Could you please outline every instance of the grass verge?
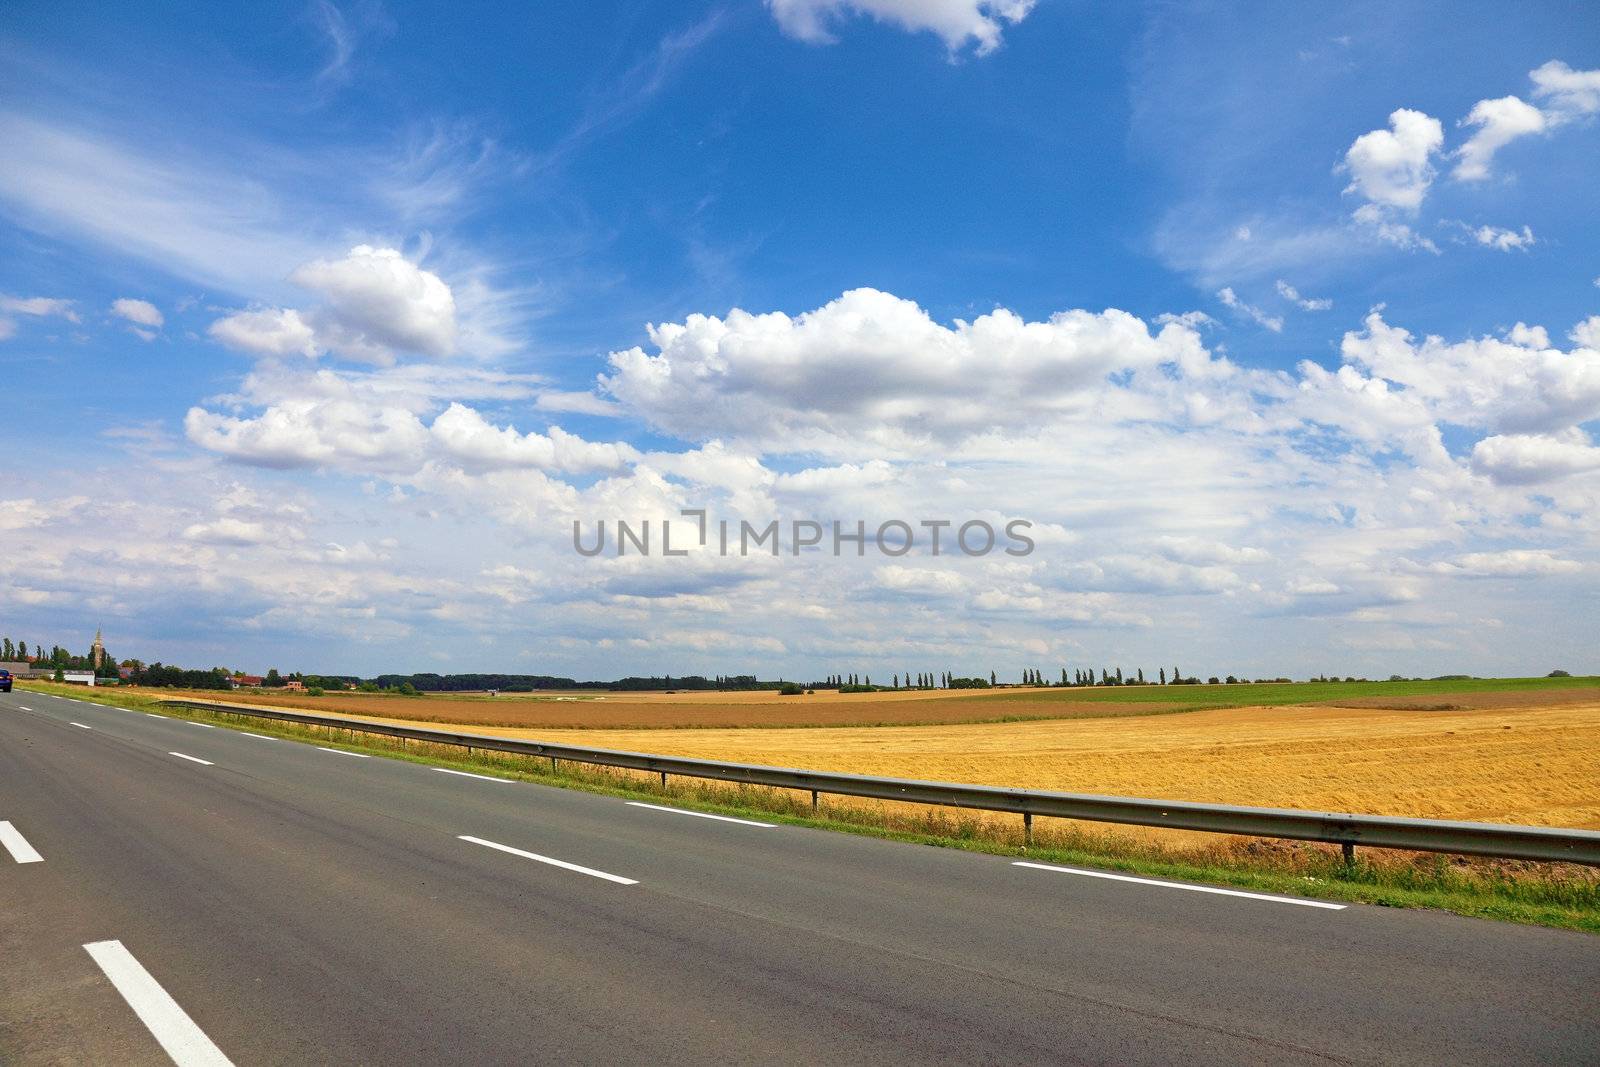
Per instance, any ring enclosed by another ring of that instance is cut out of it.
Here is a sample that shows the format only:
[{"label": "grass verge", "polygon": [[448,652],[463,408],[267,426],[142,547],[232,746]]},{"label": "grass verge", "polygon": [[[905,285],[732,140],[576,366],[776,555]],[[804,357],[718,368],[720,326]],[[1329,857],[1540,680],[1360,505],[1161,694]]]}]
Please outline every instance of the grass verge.
[{"label": "grass verge", "polygon": [[1178,846],[1150,842],[1093,824],[1036,818],[1032,843],[1025,843],[1021,829],[989,814],[910,804],[825,797],[814,811],[808,792],[670,777],[664,785],[656,775],[490,751],[465,752],[459,748],[196,709],[165,707],[148,694],[31,683],[28,689],[353,751],[632,799],[667,800],[696,810],[1036,861],[1095,867],[1153,877],[1208,883],[1256,891],[1383,906],[1439,909],[1462,915],[1600,933],[1600,871],[1574,864],[1547,864],[1360,848],[1355,864],[1346,866],[1335,846],[1259,838],[1217,838],[1199,834],[1197,844]]}]

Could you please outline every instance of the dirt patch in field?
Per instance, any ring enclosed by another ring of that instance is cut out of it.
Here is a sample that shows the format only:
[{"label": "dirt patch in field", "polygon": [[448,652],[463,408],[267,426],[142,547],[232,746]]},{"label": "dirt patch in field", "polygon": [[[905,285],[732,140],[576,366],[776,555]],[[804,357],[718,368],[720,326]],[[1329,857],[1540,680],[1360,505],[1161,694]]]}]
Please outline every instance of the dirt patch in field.
[{"label": "dirt patch in field", "polygon": [[1600,688],[1574,688],[1531,691],[1489,692],[1461,692],[1399,697],[1366,697],[1313,702],[1302,707],[1334,707],[1397,710],[1446,711],[1455,710],[1529,708],[1574,705],[1600,705]]},{"label": "dirt patch in field", "polygon": [[181,697],[339,714],[374,716],[410,721],[521,728],[595,729],[784,728],[948,724],[1000,719],[1112,718],[1174,712],[1172,705],[1153,702],[1106,703],[1048,698],[994,702],[981,693],[917,692],[783,696],[774,693],[664,694],[575,694],[476,696],[465,695],[406,697],[358,693],[330,694],[320,697],[275,693],[213,693],[140,690],[156,697]]}]

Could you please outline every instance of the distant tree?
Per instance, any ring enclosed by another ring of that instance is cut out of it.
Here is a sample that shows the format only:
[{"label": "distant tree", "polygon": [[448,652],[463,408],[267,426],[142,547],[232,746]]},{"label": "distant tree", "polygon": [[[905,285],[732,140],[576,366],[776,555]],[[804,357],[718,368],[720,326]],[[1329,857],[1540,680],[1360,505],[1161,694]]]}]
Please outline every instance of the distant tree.
[{"label": "distant tree", "polygon": [[805,691],[802,686],[792,682],[785,682],[780,685],[779,691],[781,695],[802,695]]},{"label": "distant tree", "polygon": [[1164,668],[1161,668],[1159,672],[1160,680],[1160,684],[1165,685],[1166,683],[1166,673]]},{"label": "distant tree", "polygon": [[58,666],[54,671],[53,680],[56,682],[64,682],[64,669]]},{"label": "distant tree", "polygon": [[1138,684],[1142,685],[1146,684],[1145,678],[1141,666],[1138,670],[1137,678]]},{"label": "distant tree", "polygon": [[991,686],[997,684],[997,678],[995,673],[992,669],[990,679]]},{"label": "distant tree", "polygon": [[1177,667],[1175,665],[1171,673],[1172,683],[1177,684],[1182,680],[1182,676]]},{"label": "distant tree", "polygon": [[1562,678],[1571,677],[1570,672],[1563,670],[1557,669],[1552,671],[1545,677],[1554,678]]},{"label": "distant tree", "polygon": [[270,668],[264,679],[264,686],[271,688],[282,687],[284,683],[283,679],[277,668]]},{"label": "distant tree", "polygon": [[1119,685],[1123,684],[1123,674],[1122,670],[1119,666],[1115,672],[1116,683]]}]

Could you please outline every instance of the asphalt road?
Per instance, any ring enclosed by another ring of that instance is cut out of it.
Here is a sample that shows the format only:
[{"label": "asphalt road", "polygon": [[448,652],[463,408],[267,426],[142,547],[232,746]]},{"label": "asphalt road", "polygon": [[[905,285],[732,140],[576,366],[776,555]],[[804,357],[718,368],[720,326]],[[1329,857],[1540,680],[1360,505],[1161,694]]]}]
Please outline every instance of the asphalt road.
[{"label": "asphalt road", "polygon": [[168,1063],[284,1063],[1228,1063],[1596,1063],[1600,1054],[1600,939],[1574,933],[1370,906],[1318,907],[1018,866],[1008,859],[790,827],[711,819],[579,792],[472,777],[21,691],[0,695],[0,1064]]}]

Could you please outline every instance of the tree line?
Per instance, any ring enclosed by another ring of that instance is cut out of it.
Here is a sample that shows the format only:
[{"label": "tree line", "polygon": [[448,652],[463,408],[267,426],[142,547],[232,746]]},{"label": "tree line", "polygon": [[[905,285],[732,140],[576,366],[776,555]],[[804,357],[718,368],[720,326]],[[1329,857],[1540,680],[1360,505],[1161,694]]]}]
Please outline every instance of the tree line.
[{"label": "tree line", "polygon": [[[563,676],[504,673],[389,673],[365,680],[357,676],[284,673],[272,667],[262,679],[264,688],[280,688],[295,680],[311,691],[356,689],[366,692],[416,693],[477,691],[530,692],[547,690],[652,691],[778,691],[830,689],[845,693],[891,690],[984,689],[1001,685],[997,670],[987,675],[961,676],[950,670],[892,672],[887,683],[874,684],[869,674],[853,672],[831,673],[816,681],[761,680],[755,674],[630,676],[610,681],[582,681]],[[1249,677],[1185,675],[1177,666],[1159,667],[1152,678],[1142,668],[1102,667],[1061,667],[1057,676],[1048,677],[1036,667],[1022,667],[1020,685],[1027,687],[1058,688],[1161,685],[1242,684],[1252,681]],[[213,689],[231,688],[233,677],[244,673],[227,668],[193,669],[129,659],[119,662],[102,645],[103,657],[97,673],[108,680],[119,676],[119,667],[127,671],[127,681],[135,685]],[[26,642],[12,636],[0,638],[0,660],[30,662],[35,669],[53,670],[58,678],[63,672],[95,670],[92,649],[79,655],[61,646],[34,645],[31,654]],[[1314,682],[1356,682],[1368,679],[1321,674],[1309,679]],[[1288,677],[1254,678],[1255,683],[1289,683]],[[1466,675],[1441,675],[1433,681],[1470,677]],[[1555,670],[1548,677],[1568,676],[1566,671]],[[1389,681],[1409,680],[1400,675],[1391,675]]]},{"label": "tree line", "polygon": [[[31,653],[25,641],[9,637],[0,638],[0,661],[17,662],[29,662],[35,670],[54,670],[58,674],[65,671],[96,671],[92,647],[80,656],[59,645],[53,645],[48,651],[36,643]],[[97,672],[102,677],[117,677],[119,665],[109,651],[102,646],[103,652],[102,663]]]}]

